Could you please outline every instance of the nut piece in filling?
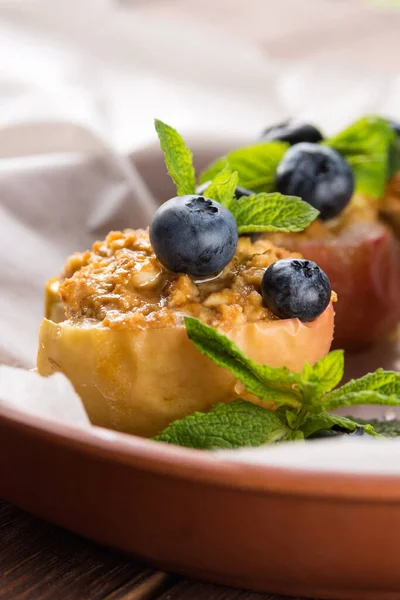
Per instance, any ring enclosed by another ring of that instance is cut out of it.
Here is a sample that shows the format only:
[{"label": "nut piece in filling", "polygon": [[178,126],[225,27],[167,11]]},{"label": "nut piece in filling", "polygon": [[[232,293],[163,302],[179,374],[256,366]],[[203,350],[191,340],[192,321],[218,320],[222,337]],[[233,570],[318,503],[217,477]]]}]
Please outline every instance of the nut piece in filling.
[{"label": "nut piece in filling", "polygon": [[[279,259],[296,256],[266,240],[251,241],[248,237],[240,238],[235,255],[219,276],[204,280],[194,280],[187,275],[170,272],[159,263],[151,246],[147,230],[109,233],[105,241],[95,243],[92,250],[70,257],[59,279],[57,300],[57,282],[51,279],[47,288],[46,317],[41,325],[38,358],[38,372],[45,375],[61,370],[72,382],[83,401],[92,423],[149,437],[162,430],[170,422],[199,410],[206,411],[218,402],[230,401],[243,391],[229,372],[219,367],[200,353],[188,339],[183,322],[184,315],[193,316],[222,331],[232,339],[254,360],[274,366],[286,366],[293,370],[300,370],[306,361],[313,363],[328,352],[333,337],[333,311],[332,304],[312,322],[303,323],[297,319],[279,319],[262,303],[261,284],[266,268]],[[65,318],[60,320],[61,307],[65,310]]]}]

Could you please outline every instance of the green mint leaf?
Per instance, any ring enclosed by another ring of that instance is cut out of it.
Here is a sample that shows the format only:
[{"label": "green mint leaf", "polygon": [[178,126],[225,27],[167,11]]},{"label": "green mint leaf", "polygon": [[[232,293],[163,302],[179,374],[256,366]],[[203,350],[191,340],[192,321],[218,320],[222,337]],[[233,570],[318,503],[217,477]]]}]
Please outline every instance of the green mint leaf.
[{"label": "green mint leaf", "polygon": [[299,430],[295,430],[293,431],[289,430],[279,441],[282,442],[293,441],[297,441],[304,440],[304,436],[303,432]]},{"label": "green mint leaf", "polygon": [[[372,426],[377,433],[386,437],[400,437],[400,420],[380,421],[376,419],[369,420],[357,419],[358,424],[364,425],[368,425]],[[352,417],[349,417],[350,420],[353,420]]]},{"label": "green mint leaf", "polygon": [[[323,399],[324,408],[333,409],[342,406],[351,406],[350,402],[354,399],[354,404],[362,404],[362,398],[365,397],[365,404],[384,404],[397,405],[397,397],[400,404],[400,374],[394,371],[387,371],[379,369],[373,373],[370,373],[358,379],[352,380],[326,395]],[[376,397],[376,402],[372,402],[375,395]],[[390,399],[384,402],[385,397]]]},{"label": "green mint leaf", "polygon": [[232,169],[229,164],[228,160],[226,156],[218,158],[214,161],[205,169],[201,173],[198,179],[200,184],[204,184],[210,182],[222,171],[227,167],[232,173]]},{"label": "green mint leaf", "polygon": [[238,398],[229,404],[219,403],[208,413],[195,412],[191,415],[172,423],[154,439],[176,445],[200,449],[230,449],[248,446],[258,446],[269,443],[275,443],[281,440],[288,432],[279,414]]},{"label": "green mint leaf", "polygon": [[329,392],[339,384],[343,377],[344,369],[344,352],[341,350],[336,350],[331,352],[317,362],[312,366],[306,363],[303,370],[303,379],[309,383],[315,384],[315,394],[321,402],[321,396],[327,392]]},{"label": "green mint leaf", "polygon": [[248,392],[255,395],[265,401],[273,402],[278,406],[284,406],[299,407],[301,398],[299,390],[301,383],[301,374],[292,372],[286,368],[273,368],[266,365],[260,365],[246,357],[244,353],[230,340],[213,328],[192,317],[185,317],[185,323],[188,336],[199,350],[218,365],[231,371],[232,374],[244,384]]},{"label": "green mint leaf", "polygon": [[367,196],[378,199],[383,195],[390,168],[388,163],[389,157],[389,151],[395,138],[395,134],[386,120],[375,116],[368,116],[359,120],[337,135],[322,142],[336,150],[347,160],[354,172],[356,184],[356,191]]},{"label": "green mint leaf", "polygon": [[315,220],[320,212],[296,196],[287,196],[277,193],[265,194],[267,193],[261,193],[257,195],[248,197],[243,197],[232,203],[229,207],[237,222],[239,234],[268,231],[283,232],[298,232],[303,230]]},{"label": "green mint leaf", "polygon": [[287,410],[286,409],[285,414],[286,421],[291,430],[296,430],[297,426],[298,416],[297,412],[296,412],[292,410]]},{"label": "green mint leaf", "polygon": [[341,396],[335,396],[333,399],[326,395],[323,401],[324,407],[328,410],[333,410],[347,406],[366,405],[377,405],[400,406],[400,396],[394,395],[387,395],[374,391],[361,391],[344,394]]},{"label": "green mint leaf", "polygon": [[330,430],[333,426],[338,426],[347,431],[351,432],[355,430],[357,426],[362,428],[370,435],[377,436],[373,426],[369,424],[364,424],[356,422],[355,420],[326,412],[314,415],[309,415],[303,423],[300,428],[305,438],[306,438],[320,431]]},{"label": "green mint leaf", "polygon": [[289,145],[282,142],[261,142],[253,145],[238,149],[232,151],[225,156],[218,159],[202,172],[200,176],[200,183],[204,183],[213,179],[217,173],[219,173],[224,166],[229,165],[233,171],[237,171],[239,176],[239,185],[255,192],[255,193],[275,191],[275,176],[277,168],[283,156]]},{"label": "green mint leaf", "polygon": [[235,197],[235,191],[238,184],[238,176],[237,172],[232,173],[231,169],[227,164],[220,173],[218,173],[204,192],[206,197],[217,201],[226,207],[230,209]]},{"label": "green mint leaf", "polygon": [[155,126],[160,142],[161,147],[164,153],[166,166],[169,174],[175,183],[177,188],[177,195],[195,194],[195,173],[192,161],[192,153],[186,146],[182,138],[176,130],[159,120],[155,119]]}]

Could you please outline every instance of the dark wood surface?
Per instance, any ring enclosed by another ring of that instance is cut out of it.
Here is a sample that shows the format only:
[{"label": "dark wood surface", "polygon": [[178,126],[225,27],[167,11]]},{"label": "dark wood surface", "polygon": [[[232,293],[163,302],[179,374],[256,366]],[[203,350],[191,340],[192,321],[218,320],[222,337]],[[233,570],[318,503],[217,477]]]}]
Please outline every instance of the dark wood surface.
[{"label": "dark wood surface", "polygon": [[254,593],[210,584],[187,580],[154,570],[81,538],[69,532],[35,518],[8,503],[0,501],[0,600],[284,600],[281,596]]}]

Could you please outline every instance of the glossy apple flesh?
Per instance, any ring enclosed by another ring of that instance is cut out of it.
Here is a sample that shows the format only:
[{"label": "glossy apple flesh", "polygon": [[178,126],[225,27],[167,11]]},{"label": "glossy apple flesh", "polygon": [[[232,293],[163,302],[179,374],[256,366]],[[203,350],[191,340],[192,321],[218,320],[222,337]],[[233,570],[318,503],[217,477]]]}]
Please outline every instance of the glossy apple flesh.
[{"label": "glossy apple flesh", "polygon": [[330,237],[308,237],[304,235],[284,235],[280,240],[274,238],[274,243],[282,243],[288,250],[300,252],[304,257],[315,261],[328,275],[332,288],[338,294],[338,301],[335,307],[335,333],[333,347],[351,350],[359,350],[387,339],[394,330],[400,318],[400,244],[390,228],[376,220],[368,222],[357,222],[349,224],[335,235]]},{"label": "glossy apple flesh", "polygon": [[[157,434],[171,422],[197,411],[206,411],[219,402],[227,402],[243,394],[243,388],[227,370],[221,368],[200,353],[189,339],[183,326],[142,330],[112,330],[87,320],[79,319],[56,322],[62,318],[60,303],[53,294],[54,282],[49,282],[46,304],[46,315],[56,320],[44,319],[40,328],[37,367],[40,374],[47,376],[59,370],[68,377],[82,399],[90,419],[94,424],[147,437]],[[293,370],[301,370],[305,362],[314,363],[329,351],[333,335],[334,312],[331,303],[323,314],[311,323],[303,323],[296,319],[252,323],[236,327],[227,333],[243,351],[256,361],[274,366],[285,366]]]}]

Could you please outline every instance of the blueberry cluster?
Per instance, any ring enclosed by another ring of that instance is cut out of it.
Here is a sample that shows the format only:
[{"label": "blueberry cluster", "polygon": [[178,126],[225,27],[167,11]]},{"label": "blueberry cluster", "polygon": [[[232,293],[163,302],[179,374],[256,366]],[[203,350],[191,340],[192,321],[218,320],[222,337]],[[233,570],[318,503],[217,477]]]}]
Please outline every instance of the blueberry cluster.
[{"label": "blueberry cluster", "polygon": [[[187,195],[173,198],[164,203],[154,214],[150,227],[150,239],[154,250],[160,262],[168,269],[174,272],[185,273],[195,278],[206,278],[219,274],[234,256],[238,241],[238,232],[236,222],[231,212],[219,203],[202,195]],[[331,291],[329,281],[324,272],[313,262],[295,259],[284,259],[273,263],[265,272],[262,282],[262,294],[265,305],[279,318],[298,318],[303,321],[311,321],[324,311],[329,303]]]},{"label": "blueberry cluster", "polygon": [[[238,232],[236,222],[231,212],[219,203],[206,197],[210,181],[198,186],[195,195],[178,196],[167,201],[155,212],[150,228],[150,240],[160,263],[173,272],[185,273],[196,279],[205,279],[219,274],[233,258],[238,244]],[[282,141],[290,145],[277,169],[276,178],[276,188],[281,194],[298,196],[320,211],[320,218],[327,219],[335,217],[346,207],[354,191],[354,176],[347,162],[335,150],[320,144],[324,137],[317,128],[307,123],[296,121],[287,121],[266,129],[261,136],[262,141]],[[305,322],[313,320],[323,312],[329,304],[331,296],[330,282],[325,273],[312,261],[293,259],[276,260],[264,273],[261,289],[264,304],[279,318],[298,318]],[[253,195],[253,191],[238,186],[235,191],[236,200]]]}]

